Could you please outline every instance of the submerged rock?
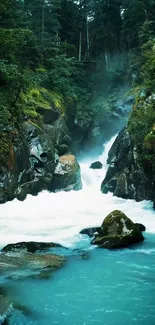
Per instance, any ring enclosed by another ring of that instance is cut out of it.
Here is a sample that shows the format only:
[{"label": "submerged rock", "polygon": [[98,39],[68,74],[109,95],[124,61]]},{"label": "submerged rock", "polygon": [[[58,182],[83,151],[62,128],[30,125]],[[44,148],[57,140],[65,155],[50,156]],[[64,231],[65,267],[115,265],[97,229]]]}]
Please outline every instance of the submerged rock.
[{"label": "submerged rock", "polygon": [[45,255],[41,254],[37,255],[30,253],[26,253],[21,251],[19,252],[15,251],[8,255],[4,253],[0,253],[0,274],[6,277],[8,277],[12,279],[17,279],[21,277],[23,278],[32,276],[33,275],[39,275],[44,269],[44,272],[51,270],[52,271],[63,266],[65,259],[63,256],[61,256],[54,254],[47,254]]},{"label": "submerged rock", "polygon": [[122,212],[118,210],[114,210],[116,211],[111,212],[104,220],[101,227],[101,232],[92,240],[91,244],[97,245],[102,248],[112,249],[124,247],[127,247],[133,244],[140,242],[144,240],[144,238],[141,232],[137,226]]},{"label": "submerged rock", "polygon": [[70,154],[67,154],[59,157],[59,161],[54,173],[53,179],[50,185],[49,189],[54,191],[59,190],[63,190],[67,191],[72,190],[80,190],[82,187],[80,167],[74,155]]},{"label": "submerged rock", "polygon": [[41,251],[46,250],[51,248],[62,247],[61,245],[56,243],[50,242],[35,242],[31,241],[29,242],[20,242],[12,244],[9,244],[5,246],[2,250],[2,252],[12,252],[22,250],[26,251],[30,253],[35,253],[37,251]]},{"label": "submerged rock", "polygon": [[85,228],[80,231],[80,234],[85,234],[89,236],[90,238],[94,236],[96,233],[100,233],[101,227],[92,227],[90,228]]},{"label": "submerged rock", "polygon": [[102,169],[103,165],[100,161],[95,161],[97,162],[92,163],[90,166],[91,169]]}]

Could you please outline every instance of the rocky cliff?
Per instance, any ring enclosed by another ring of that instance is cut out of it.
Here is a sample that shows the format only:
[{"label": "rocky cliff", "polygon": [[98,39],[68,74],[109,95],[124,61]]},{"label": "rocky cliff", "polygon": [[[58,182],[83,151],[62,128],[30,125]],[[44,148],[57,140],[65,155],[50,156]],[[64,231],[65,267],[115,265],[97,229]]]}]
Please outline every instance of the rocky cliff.
[{"label": "rocky cliff", "polygon": [[[48,112],[48,117],[44,109],[42,117],[40,122],[28,119],[25,120],[19,128],[13,128],[9,131],[5,130],[2,134],[3,138],[3,146],[1,150],[0,186],[0,203],[3,203],[16,197],[20,200],[24,200],[27,194],[37,195],[41,191],[45,189],[50,191],[61,190],[65,190],[72,189],[76,190],[80,189],[82,185],[81,183],[80,168],[75,157],[70,155],[70,148],[71,140],[66,122],[65,114],[59,114],[59,112],[52,108]],[[4,145],[4,137],[6,137],[6,151]],[[65,154],[65,160],[62,158]]]},{"label": "rocky cliff", "polygon": [[154,127],[155,115],[154,107],[155,103],[155,99],[152,95],[151,97],[139,101],[137,106],[134,108],[128,123],[126,127],[120,132],[111,149],[108,156],[108,160],[109,168],[101,186],[101,192],[106,193],[109,191],[113,192],[115,196],[125,198],[134,199],[138,201],[146,199],[147,200],[155,201],[155,145]]}]

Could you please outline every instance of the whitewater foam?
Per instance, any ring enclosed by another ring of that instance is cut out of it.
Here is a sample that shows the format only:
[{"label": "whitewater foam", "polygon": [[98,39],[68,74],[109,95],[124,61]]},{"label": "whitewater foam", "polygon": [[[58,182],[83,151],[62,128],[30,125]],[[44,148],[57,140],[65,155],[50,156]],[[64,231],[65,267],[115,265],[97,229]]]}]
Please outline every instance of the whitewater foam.
[{"label": "whitewater foam", "polygon": [[151,202],[146,201],[138,202],[138,203],[133,200],[126,200],[115,197],[109,192],[106,196],[100,192],[100,186],[107,169],[107,165],[106,163],[108,152],[115,138],[114,136],[105,146],[102,156],[95,158],[103,163],[103,169],[99,170],[94,170],[89,168],[90,164],[95,160],[88,159],[84,159],[80,162],[83,185],[83,189],[78,191],[51,193],[44,191],[40,193],[35,197],[28,195],[25,201],[21,202],[16,199],[0,206],[0,246],[13,242],[34,240],[35,241],[55,241],[67,246],[74,246],[79,243],[83,237],[78,232],[85,227],[97,226],[101,224],[105,216],[114,209],[120,209],[135,222],[143,223],[146,227],[147,232],[155,233],[155,216]]}]

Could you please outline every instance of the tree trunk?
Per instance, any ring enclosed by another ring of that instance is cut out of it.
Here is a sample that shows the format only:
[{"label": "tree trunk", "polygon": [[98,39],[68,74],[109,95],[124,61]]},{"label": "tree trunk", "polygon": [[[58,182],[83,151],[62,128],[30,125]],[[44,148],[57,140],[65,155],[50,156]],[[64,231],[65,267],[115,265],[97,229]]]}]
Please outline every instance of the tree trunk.
[{"label": "tree trunk", "polygon": [[41,44],[42,58],[42,63],[43,65],[44,57],[44,35],[45,21],[45,0],[43,0],[42,5],[42,15],[41,30]]},{"label": "tree trunk", "polygon": [[80,31],[79,42],[79,61],[81,61],[82,45],[82,34]]},{"label": "tree trunk", "polygon": [[89,59],[89,55],[90,43],[89,34],[89,30],[88,17],[86,19],[86,23],[87,37],[87,56]]}]

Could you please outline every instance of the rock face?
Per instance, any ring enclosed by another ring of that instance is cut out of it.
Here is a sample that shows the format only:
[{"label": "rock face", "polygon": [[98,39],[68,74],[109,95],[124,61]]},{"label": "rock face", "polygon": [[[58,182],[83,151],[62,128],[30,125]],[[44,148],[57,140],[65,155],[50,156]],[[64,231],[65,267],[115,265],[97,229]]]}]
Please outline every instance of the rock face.
[{"label": "rock face", "polygon": [[[68,133],[68,129],[66,123],[65,116],[60,116],[54,112],[54,116],[51,125],[46,123],[47,124],[40,123],[36,124],[29,120],[23,123],[22,128],[22,133],[17,130],[10,130],[9,151],[6,157],[6,162],[4,165],[0,165],[0,204],[18,197],[19,200],[24,200],[27,194],[37,195],[41,191],[46,189],[49,190],[60,190],[64,188],[73,189],[77,189],[81,187],[80,168],[74,156],[69,155],[71,140]],[[58,156],[63,154],[68,155],[66,159],[66,163],[62,162],[65,159]],[[64,172],[64,181],[62,181],[62,175]]]},{"label": "rock face", "polygon": [[108,191],[113,192],[115,196],[121,197],[127,199],[134,199],[138,201],[146,199],[149,200],[153,200],[153,183],[152,176],[148,173],[148,169],[143,165],[139,159],[137,149],[132,140],[127,128],[124,128],[119,134],[109,152],[108,159],[109,168],[101,186],[101,191],[106,194]]},{"label": "rock face", "polygon": [[137,226],[122,212],[117,210],[111,212],[104,220],[101,227],[102,229],[100,233],[93,239],[91,243],[95,245],[97,245],[102,248],[113,249],[124,247],[127,247],[133,244],[140,242],[144,240],[144,238],[141,232]]},{"label": "rock face", "polygon": [[54,173],[53,178],[53,179],[50,186],[50,190],[54,191],[63,189],[63,190],[67,191],[72,190],[78,190],[82,188],[81,178],[80,173],[80,168],[75,156],[74,156],[70,154],[66,154],[68,155],[64,155],[59,158],[59,161]]},{"label": "rock face", "polygon": [[91,169],[102,169],[103,165],[100,161],[95,161],[97,162],[92,163],[90,166]]},{"label": "rock face", "polygon": [[58,247],[58,248],[62,247],[61,245],[56,243],[50,242],[36,242],[30,241],[32,242],[22,242],[11,244],[9,244],[4,247],[3,246],[2,252],[10,252],[25,251],[29,253],[35,253],[37,251],[41,251],[46,250],[51,248],[55,248]]}]

